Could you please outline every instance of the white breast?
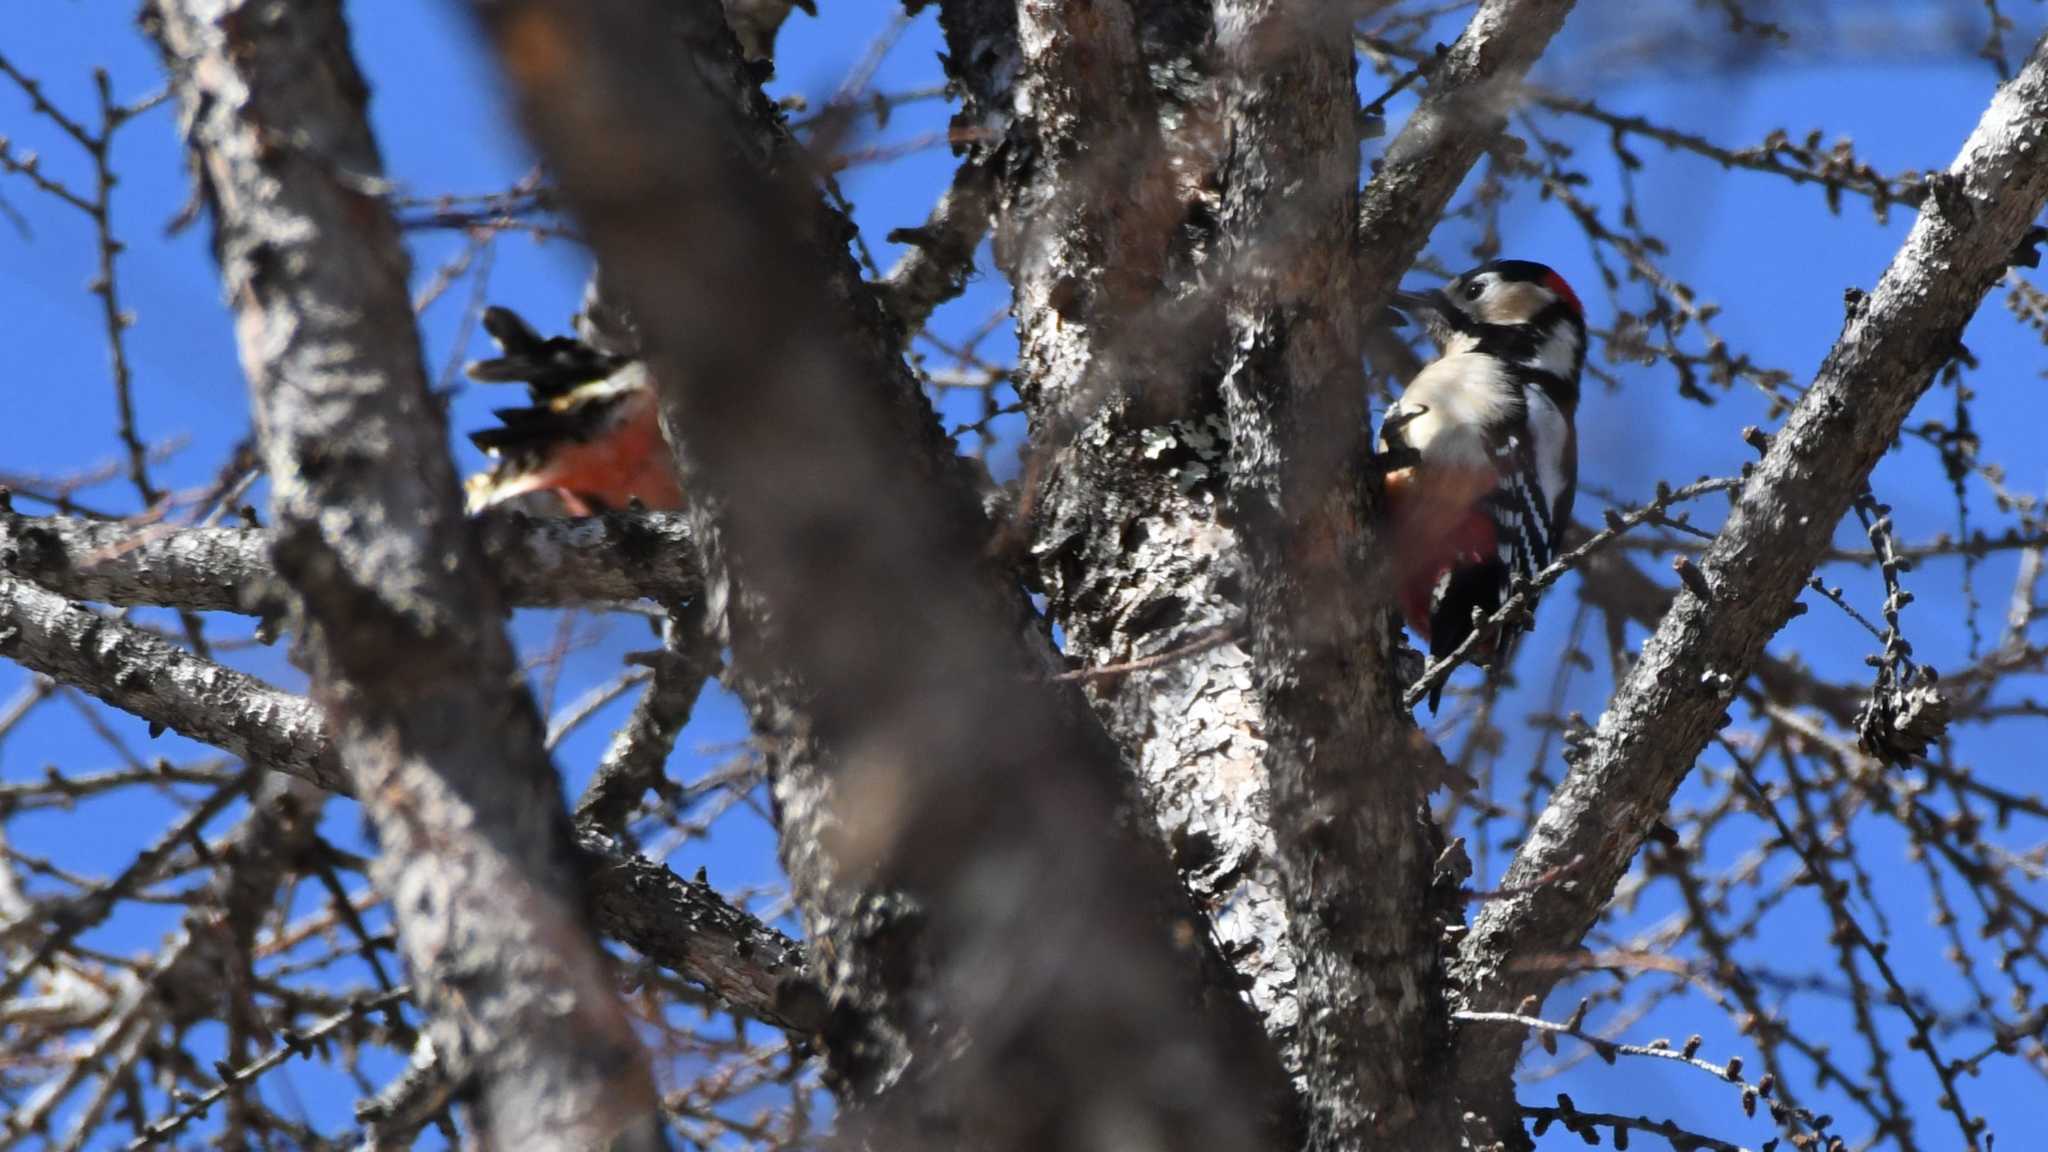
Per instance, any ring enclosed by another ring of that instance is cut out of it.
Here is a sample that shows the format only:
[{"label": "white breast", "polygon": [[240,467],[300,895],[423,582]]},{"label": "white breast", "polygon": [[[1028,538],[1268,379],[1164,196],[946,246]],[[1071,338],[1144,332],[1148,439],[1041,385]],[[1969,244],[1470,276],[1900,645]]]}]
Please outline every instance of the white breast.
[{"label": "white breast", "polygon": [[[1453,352],[1429,364],[1415,377],[1386,415],[1390,421],[1410,413],[1421,412],[1402,427],[1402,438],[1429,463],[1487,468],[1494,465],[1483,431],[1507,419],[1515,404],[1517,387],[1493,358],[1473,352]],[[1546,409],[1562,423],[1553,405]]]}]

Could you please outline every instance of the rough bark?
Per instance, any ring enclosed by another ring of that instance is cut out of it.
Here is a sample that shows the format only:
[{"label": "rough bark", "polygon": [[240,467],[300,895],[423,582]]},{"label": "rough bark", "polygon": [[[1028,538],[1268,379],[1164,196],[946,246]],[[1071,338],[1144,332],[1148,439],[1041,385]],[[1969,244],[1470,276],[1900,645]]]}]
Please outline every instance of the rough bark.
[{"label": "rough bark", "polygon": [[[1236,530],[1222,514],[1224,423],[1207,347],[1216,335],[1192,277],[1214,177],[1213,112],[1190,112],[1213,87],[1206,62],[1207,6],[1154,4],[1104,7],[1115,36],[1071,24],[1061,5],[1026,5],[1030,49],[1000,192],[997,258],[1013,284],[1020,343],[1020,389],[1031,424],[1031,559],[1069,656],[1086,670],[1172,652],[1183,654],[1137,674],[1087,678],[1091,703],[1120,745],[1193,897],[1211,913],[1222,948],[1240,975],[1246,995],[1290,1066],[1297,1019],[1292,994],[1295,967],[1271,867],[1259,721],[1248,652],[1240,639],[1242,568]],[[980,59],[1012,5],[954,2],[940,9],[955,75],[973,87],[962,62]],[[1116,117],[1079,114],[1104,98]],[[1146,190],[1142,212],[1130,193],[1134,184]]]},{"label": "rough bark", "polygon": [[[1704,580],[1682,588],[1498,887],[1504,892],[1479,914],[1458,958],[1466,1007],[1479,1011],[1509,1011],[1552,988],[1562,967],[1533,962],[1577,949],[1694,761],[1723,722],[1736,688],[1756,669],[1766,643],[1790,618],[1804,582],[1825,556],[1834,528],[1940,367],[1956,354],[1962,331],[1988,290],[2025,251],[2048,190],[2048,41],[2041,42],[2018,77],[2001,89],[1948,172],[1930,178],[1918,221],[1872,294],[1850,293],[1846,326],[1801,401],[1750,476],[1730,517],[1697,566]],[[1486,1027],[1461,1037],[1457,1075],[1468,1105],[1484,1108],[1499,1140],[1522,1141],[1509,1079],[1523,1039],[1521,1029]],[[1571,883],[1543,881],[1570,862]]]},{"label": "rough bark", "polygon": [[1455,1107],[1430,1074],[1446,1025],[1440,985],[1443,908],[1436,877],[1440,841],[1422,798],[1434,780],[1417,766],[1391,665],[1388,613],[1373,574],[1368,460],[1354,233],[1357,205],[1356,96],[1348,20],[1333,6],[1289,0],[1225,0],[1216,7],[1226,129],[1221,251],[1229,340],[1221,388],[1230,416],[1230,510],[1243,532],[1249,633],[1266,745],[1264,758],[1302,1021],[1300,1054],[1311,1149],[1357,1148],[1384,1141],[1429,1145],[1454,1128]]},{"label": "rough bark", "polygon": [[587,921],[577,855],[538,714],[502,626],[503,604],[462,508],[440,408],[429,393],[407,290],[405,249],[381,196],[380,159],[363,113],[367,92],[351,58],[339,4],[230,0],[160,0],[151,20],[172,71],[197,177],[214,214],[216,240],[272,490],[273,557],[299,618],[300,654],[380,845],[371,876],[388,898],[439,1057],[454,1079],[476,1078],[485,1124],[506,1147],[579,1150],[616,1139],[633,1149],[665,1146],[651,1072]]},{"label": "rough bark", "polygon": [[350,779],[332,755],[319,711],[302,698],[274,689],[256,678],[205,660],[136,626],[110,619],[24,581],[0,576],[0,654],[36,672],[56,678],[148,722],[220,748],[248,762],[303,779],[335,793],[350,793]]},{"label": "rough bark", "polygon": [[[1356,171],[1350,50],[1333,20],[1313,47],[1321,73],[1266,69],[1301,48],[1269,6],[1135,2],[1136,52],[1153,83],[1132,97],[1133,54],[1121,25],[1071,24],[1060,5],[1025,5],[1026,80],[1001,189],[997,255],[1015,285],[1021,344],[1020,389],[1033,425],[1023,506],[1033,515],[1035,569],[1071,656],[1097,667],[1170,652],[1174,658],[1137,674],[1091,679],[1091,697],[1132,763],[1194,895],[1216,913],[1218,934],[1292,1071],[1300,1072],[1297,931],[1320,932],[1313,921],[1298,925],[1275,883],[1273,828],[1298,829],[1290,815],[1269,821],[1265,758],[1272,731],[1242,623],[1247,579],[1243,520],[1225,513],[1233,436],[1214,381],[1220,319],[1197,276],[1232,284],[1245,270],[1212,252],[1219,215],[1242,252],[1275,256],[1268,268],[1301,258],[1286,298],[1325,302],[1343,336],[1276,374],[1355,381],[1346,313],[1363,314],[1345,275],[1318,262],[1316,246],[1266,248],[1300,223],[1303,199],[1325,196],[1313,233],[1346,253],[1352,187],[1332,175]],[[1352,855],[1356,869],[1341,876],[1324,861],[1322,900],[1337,889],[1373,913],[1344,927],[1353,939],[1396,940],[1366,965],[1318,975],[1324,994],[1360,1003],[1366,987],[1417,986],[1394,1012],[1336,1011],[1351,1038],[1319,1055],[1328,1074],[1321,1093],[1357,1132],[1415,1110],[1406,1088],[1427,1083],[1426,1057],[1444,1036],[1443,1014],[1425,992],[1437,972],[1435,843],[1410,786],[1395,769],[1379,806],[1381,825],[1361,837],[1388,857]],[[1372,186],[1371,241],[1394,255],[1360,262],[1384,299],[1506,111],[1494,107],[1479,132],[1444,132],[1444,109],[1481,107],[1496,83],[1518,81],[1570,5],[1486,5],[1438,78],[1432,116],[1403,135],[1390,176]],[[940,10],[955,65],[990,38],[983,5],[958,0]],[[1352,700],[1359,739],[1413,731],[1367,685]],[[1364,410],[1338,385],[1333,406],[1302,417],[1299,428],[1364,428]],[[1208,38],[1212,25],[1242,48],[1250,66],[1218,91]],[[1360,465],[1355,437],[1305,464],[1326,483]],[[1373,608],[1355,601],[1346,609],[1371,638],[1353,651],[1383,653],[1388,640]],[[1061,114],[1088,97],[1121,101],[1111,117]],[[1362,586],[1357,569],[1326,574],[1340,600]],[[1302,175],[1322,192],[1283,200],[1273,190]],[[1162,156],[1170,179],[1162,209],[1147,164]],[[1091,22],[1124,21],[1116,5],[1089,5]],[[1167,252],[1155,249],[1158,218],[1178,229]],[[1378,1079],[1365,1105],[1349,1089],[1367,1072]],[[1352,547],[1363,507],[1339,517]],[[1334,810],[1357,811],[1341,791],[1322,797]],[[1390,859],[1405,879],[1397,890],[1381,880]],[[1297,842],[1297,864],[1329,849]],[[1274,600],[1290,604],[1308,585],[1296,583]],[[1333,771],[1333,789],[1360,783]]]},{"label": "rough bark", "polygon": [[725,1007],[805,1037],[822,1031],[827,1023],[825,1000],[806,969],[802,946],[724,900],[709,884],[680,877],[673,870],[643,857],[619,852],[604,838],[587,836],[582,841],[589,854],[589,892],[594,920],[607,934],[714,994]]},{"label": "rough bark", "polygon": [[[964,1119],[970,1140],[995,1147],[1248,1147],[1256,1141],[1258,1054],[1236,1049],[1188,1007],[1199,995],[1156,910],[1171,903],[1172,875],[1116,824],[1122,789],[1115,751],[1045,676],[1044,650],[1021,632],[1015,589],[988,552],[989,526],[973,493],[948,477],[960,467],[920,393],[897,385],[901,370],[872,294],[844,292],[842,233],[817,211],[810,183],[732,121],[733,77],[678,50],[653,5],[551,2],[482,4],[532,127],[608,271],[637,316],[693,486],[718,529],[734,595],[725,602],[736,667],[799,700],[824,781],[817,847],[843,882],[898,884],[919,902],[934,987],[946,1024],[974,1038],[945,1063],[921,1068],[920,1098]],[[1183,948],[1196,949],[1200,927],[1182,923]]]},{"label": "rough bark", "polygon": [[[246,528],[191,527],[20,515],[0,505],[0,570],[30,580],[70,598],[110,604],[271,615],[283,607],[266,531]],[[516,607],[560,607],[628,602],[644,598],[670,604],[694,599],[702,589],[686,518],[674,513],[616,513],[589,519],[538,519],[493,513],[476,519],[486,562],[497,575],[505,602]]]}]

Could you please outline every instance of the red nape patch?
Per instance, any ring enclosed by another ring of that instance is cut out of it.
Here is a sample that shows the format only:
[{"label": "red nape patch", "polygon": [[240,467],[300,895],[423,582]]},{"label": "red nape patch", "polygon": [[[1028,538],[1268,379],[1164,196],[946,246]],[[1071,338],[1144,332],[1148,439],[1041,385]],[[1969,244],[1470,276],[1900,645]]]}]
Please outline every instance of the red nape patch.
[{"label": "red nape patch", "polygon": [[1545,285],[1555,294],[1563,300],[1583,319],[1585,314],[1582,303],[1568,283],[1556,272],[1550,271],[1545,279]]}]

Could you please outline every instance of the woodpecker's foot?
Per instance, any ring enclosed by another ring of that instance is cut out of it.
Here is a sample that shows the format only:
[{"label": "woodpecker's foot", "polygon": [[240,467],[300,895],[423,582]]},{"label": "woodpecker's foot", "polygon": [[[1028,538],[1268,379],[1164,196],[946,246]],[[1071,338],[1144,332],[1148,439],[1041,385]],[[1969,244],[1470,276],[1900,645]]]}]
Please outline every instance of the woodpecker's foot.
[{"label": "woodpecker's foot", "polygon": [[1414,467],[1421,462],[1420,451],[1407,443],[1404,434],[1405,426],[1430,411],[1429,406],[1417,404],[1410,407],[1397,406],[1383,418],[1379,439],[1383,447],[1377,455],[1385,472]]},{"label": "woodpecker's foot", "polygon": [[1397,476],[1404,481],[1412,475],[1413,469],[1422,462],[1419,450],[1404,447],[1383,449],[1376,458],[1383,474],[1390,483],[1395,481]]}]

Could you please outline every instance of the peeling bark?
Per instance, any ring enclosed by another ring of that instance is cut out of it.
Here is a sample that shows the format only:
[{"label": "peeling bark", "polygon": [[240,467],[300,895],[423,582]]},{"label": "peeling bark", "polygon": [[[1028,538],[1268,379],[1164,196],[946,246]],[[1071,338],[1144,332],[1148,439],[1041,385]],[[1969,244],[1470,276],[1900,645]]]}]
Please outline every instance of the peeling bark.
[{"label": "peeling bark", "polygon": [[[1963,329],[1987,292],[2019,256],[2048,194],[2048,40],[2043,40],[2017,78],[2002,88],[1947,172],[1931,177],[1917,223],[1872,294],[1851,293],[1847,323],[1807,392],[1750,477],[1730,517],[1697,565],[1706,594],[1683,587],[1601,719],[1590,747],[1577,757],[1499,886],[1503,892],[1479,914],[1458,960],[1467,1009],[1504,1012],[1550,991],[1562,968],[1531,962],[1576,950],[1701,750],[1721,726],[1736,688],[1756,669],[1765,645],[1790,617],[1805,580],[1824,557],[1837,523],[1939,368],[1955,355]],[[1522,1142],[1510,1077],[1524,1037],[1521,1029],[1489,1027],[1461,1037],[1457,1074],[1469,1106],[1483,1108],[1498,1140]],[[1542,880],[1572,862],[1569,884]]]},{"label": "peeling bark", "polygon": [[380,193],[380,160],[363,113],[367,93],[350,53],[338,3],[275,4],[264,0],[159,0],[151,21],[172,72],[196,174],[216,220],[215,248],[228,289],[272,492],[272,555],[300,620],[300,650],[345,766],[380,840],[371,875],[390,903],[439,1058],[455,1080],[475,1076],[486,1125],[506,1147],[579,1150],[616,1139],[624,1149],[665,1147],[650,1068],[587,923],[578,860],[539,718],[502,627],[502,603],[462,509],[442,416],[428,390],[407,290],[404,248]]}]

